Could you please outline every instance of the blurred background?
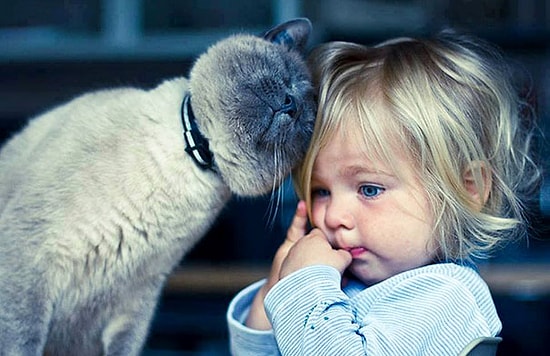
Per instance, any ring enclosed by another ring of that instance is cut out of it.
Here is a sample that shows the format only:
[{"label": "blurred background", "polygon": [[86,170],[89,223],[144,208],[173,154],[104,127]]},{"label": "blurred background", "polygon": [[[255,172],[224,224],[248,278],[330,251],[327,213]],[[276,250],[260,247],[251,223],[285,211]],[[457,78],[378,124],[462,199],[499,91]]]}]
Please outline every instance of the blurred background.
[{"label": "blurred background", "polygon": [[[444,27],[451,27],[479,36],[500,46],[510,61],[523,70],[522,82],[525,96],[535,108],[542,134],[537,140],[541,165],[547,167],[550,163],[548,146],[541,137],[550,130],[550,0],[229,0],[0,0],[0,143],[22,127],[30,118],[83,92],[100,88],[129,85],[152,87],[168,77],[186,76],[194,59],[215,41],[238,31],[261,33],[272,25],[301,15],[311,19],[314,30],[310,46],[329,40],[346,40],[372,44],[394,36],[429,35]],[[266,275],[273,252],[283,238],[295,205],[295,197],[290,182],[282,186],[283,198],[279,204],[270,204],[270,196],[254,199],[234,198],[207,235],[182,262],[167,284],[158,308],[144,355],[228,355],[225,313],[229,300],[241,288]],[[550,353],[550,239],[549,234],[550,190],[546,184],[530,207],[531,233],[529,240],[510,245],[481,267],[481,272],[491,288],[504,326],[498,355],[542,355]]]}]

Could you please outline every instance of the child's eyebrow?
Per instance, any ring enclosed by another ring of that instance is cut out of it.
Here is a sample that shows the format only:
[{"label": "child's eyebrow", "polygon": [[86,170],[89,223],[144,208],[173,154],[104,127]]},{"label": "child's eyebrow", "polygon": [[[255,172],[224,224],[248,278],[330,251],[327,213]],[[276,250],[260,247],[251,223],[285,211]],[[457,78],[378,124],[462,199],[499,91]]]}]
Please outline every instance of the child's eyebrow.
[{"label": "child's eyebrow", "polygon": [[347,176],[351,177],[356,176],[362,174],[371,174],[384,175],[390,177],[395,177],[395,175],[391,173],[385,171],[381,169],[376,169],[372,167],[370,167],[359,165],[355,165],[347,167],[346,167],[339,173],[343,176]]}]

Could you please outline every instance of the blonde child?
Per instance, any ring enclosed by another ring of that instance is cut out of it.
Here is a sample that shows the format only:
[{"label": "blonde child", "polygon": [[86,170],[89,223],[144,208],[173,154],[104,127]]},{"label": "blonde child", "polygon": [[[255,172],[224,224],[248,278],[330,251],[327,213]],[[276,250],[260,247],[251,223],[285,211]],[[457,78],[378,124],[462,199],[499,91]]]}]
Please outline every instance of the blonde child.
[{"label": "blonde child", "polygon": [[[510,81],[510,73],[497,51],[479,42],[446,31],[433,39],[395,39],[371,48],[353,43],[335,42],[322,45],[310,55],[310,63],[318,93],[319,107],[316,126],[308,154],[294,176],[300,201],[285,241],[276,253],[269,277],[242,290],[229,305],[228,316],[232,354],[335,355],[456,355],[472,340],[481,336],[497,336],[501,330],[501,324],[488,287],[476,272],[473,261],[487,256],[502,243],[521,235],[525,228],[522,199],[537,183],[538,171],[529,157],[529,132],[520,117],[525,111]],[[308,219],[314,228],[306,230]]]}]

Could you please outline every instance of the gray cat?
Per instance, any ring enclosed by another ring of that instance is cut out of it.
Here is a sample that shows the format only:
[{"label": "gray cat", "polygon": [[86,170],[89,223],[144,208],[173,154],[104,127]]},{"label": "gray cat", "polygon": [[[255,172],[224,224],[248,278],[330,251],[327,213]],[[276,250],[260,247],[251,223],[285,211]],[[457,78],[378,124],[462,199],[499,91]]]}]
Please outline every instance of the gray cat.
[{"label": "gray cat", "polygon": [[0,152],[0,354],[5,355],[136,355],[142,349],[160,292],[167,277],[187,251],[205,234],[232,193],[249,196],[265,194],[275,189],[305,153],[314,124],[315,104],[309,74],[302,57],[312,25],[305,19],[297,19],[278,26],[267,32],[263,38],[245,34],[232,36],[214,45],[195,62],[188,77],[169,80],[149,91],[132,88],[99,91],[83,95],[32,120],[24,130],[7,142]]}]

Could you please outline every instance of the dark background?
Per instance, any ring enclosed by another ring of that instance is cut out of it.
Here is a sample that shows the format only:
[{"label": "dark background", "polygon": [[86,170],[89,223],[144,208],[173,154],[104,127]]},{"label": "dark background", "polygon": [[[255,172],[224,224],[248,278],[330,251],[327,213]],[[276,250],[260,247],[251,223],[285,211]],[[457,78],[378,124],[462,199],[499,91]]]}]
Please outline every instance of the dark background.
[{"label": "dark background", "polygon": [[[547,167],[550,163],[548,146],[541,137],[550,131],[550,0],[407,0],[385,1],[347,0],[42,0],[0,1],[0,143],[24,125],[28,119],[85,91],[107,87],[129,85],[151,87],[170,77],[186,75],[193,60],[213,42],[237,31],[261,33],[272,25],[294,17],[305,16],[312,20],[314,31],[310,46],[328,40],[348,40],[370,45],[394,36],[426,35],[448,26],[479,36],[500,46],[508,58],[522,69],[526,97],[534,106],[542,133],[537,140],[541,166]],[[168,284],[161,300],[144,355],[228,355],[225,311],[230,298],[243,286],[262,277],[267,271],[272,254],[284,236],[295,202],[291,184],[283,185],[282,201],[277,205],[270,196],[256,199],[234,198],[209,233],[184,260]],[[544,186],[546,197],[530,206],[531,234],[529,241],[521,241],[501,251],[481,269],[492,290],[504,327],[498,355],[544,355],[550,347],[550,247],[548,231],[550,205],[548,187]]]}]

